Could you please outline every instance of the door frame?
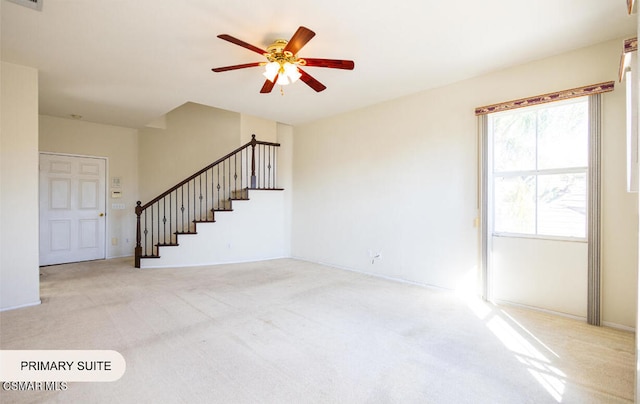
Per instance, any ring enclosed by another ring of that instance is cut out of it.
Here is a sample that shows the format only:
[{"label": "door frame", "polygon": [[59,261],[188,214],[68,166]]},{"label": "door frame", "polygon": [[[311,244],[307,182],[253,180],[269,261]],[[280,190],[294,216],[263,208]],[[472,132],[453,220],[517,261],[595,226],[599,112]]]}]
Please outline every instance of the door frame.
[{"label": "door frame", "polygon": [[[110,231],[110,216],[108,203],[109,195],[108,197],[109,183],[108,181],[109,177],[109,158],[105,156],[101,156],[77,154],[56,152],[40,151],[38,154],[38,162],[40,165],[40,155],[48,155],[69,157],[82,158],[91,158],[104,160],[105,164],[104,183],[104,199],[105,212],[104,243],[104,257],[98,259],[106,259],[108,256],[108,235]],[[38,184],[38,201],[41,202],[40,187],[40,181]],[[38,223],[40,223],[40,210],[38,210]]]}]

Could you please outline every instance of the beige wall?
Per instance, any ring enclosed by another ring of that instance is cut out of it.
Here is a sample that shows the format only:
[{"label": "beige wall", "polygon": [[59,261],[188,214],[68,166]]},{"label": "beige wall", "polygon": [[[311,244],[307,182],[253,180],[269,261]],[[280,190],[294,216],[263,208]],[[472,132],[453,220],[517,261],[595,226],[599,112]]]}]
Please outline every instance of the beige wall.
[{"label": "beige wall", "polygon": [[[39,148],[41,152],[48,152],[77,155],[104,157],[108,159],[107,187],[108,191],[107,200],[107,258],[126,256],[132,256],[135,245],[135,203],[138,199],[138,131],[134,129],[113,126],[47,116],[40,116]],[[121,198],[111,199],[111,191],[110,182],[113,177],[121,178]],[[124,209],[114,209],[112,204],[124,204]]]},{"label": "beige wall", "polygon": [[[636,314],[636,354],[635,401],[636,403],[640,402],[640,371],[638,371],[640,368],[640,333],[638,333],[640,325],[640,293],[637,293],[638,295],[635,302]],[[635,70],[633,74],[633,82],[631,85],[637,92],[640,88],[640,62],[640,58],[637,57],[637,52],[636,50],[635,64],[630,67]],[[637,130],[640,128],[640,103],[634,106],[637,117],[635,128]],[[640,226],[640,204],[639,202],[636,212],[636,217],[633,221]],[[635,240],[634,247],[636,251],[640,251],[640,240]],[[640,255],[636,261],[636,275],[640,270]],[[640,30],[640,21],[636,16],[636,35]],[[638,276],[636,280],[636,291],[640,290],[640,276]],[[637,174],[636,180],[640,180],[640,170]],[[640,98],[640,94],[635,94],[636,101]],[[638,148],[637,152],[640,152],[640,144]],[[636,166],[637,171],[640,167]],[[636,131],[635,135],[638,136]]]},{"label": "beige wall", "polygon": [[2,62],[0,69],[0,105],[0,289],[0,310],[28,306],[40,303],[39,292],[38,197],[38,71],[35,69]]},{"label": "beige wall", "polygon": [[277,142],[281,145],[277,153],[278,159],[277,170],[277,187],[284,189],[284,220],[283,224],[286,249],[285,252],[287,256],[291,256],[292,214],[292,198],[295,191],[293,187],[293,166],[294,134],[294,128],[289,125],[277,123]]},{"label": "beige wall", "polygon": [[[478,229],[473,226],[478,213],[477,192],[477,122],[473,110],[479,106],[616,79],[622,41],[618,40],[516,67],[304,125],[295,128],[292,251],[293,256],[380,275],[448,288],[457,288],[467,279],[476,279],[478,258]],[[625,193],[625,167],[624,86],[617,84],[615,92],[604,95],[603,142],[603,321],[635,328],[637,249],[637,222],[629,219],[636,217],[637,195]]]},{"label": "beige wall", "polygon": [[[602,247],[602,319],[604,323],[620,324],[635,328],[635,306],[629,302],[637,300],[637,268],[630,263],[638,261],[638,228],[637,221],[632,219],[638,209],[638,193],[627,193],[626,138],[626,84],[616,82],[616,91],[603,95],[602,150]],[[619,49],[613,45],[608,54],[602,56],[607,59],[619,57]],[[615,69],[617,75],[618,63],[612,63],[610,77]]]},{"label": "beige wall", "polygon": [[187,103],[166,114],[165,121],[166,129],[144,128],[139,130],[139,161],[140,199],[144,204],[162,192],[240,146],[241,142],[240,129],[240,114],[193,103]]},{"label": "beige wall", "polygon": [[493,292],[492,299],[500,303],[513,303],[552,311],[586,319],[588,300],[588,243],[564,240],[555,240],[519,237],[501,237],[491,238],[491,267]]},{"label": "beige wall", "polygon": [[258,141],[277,142],[278,137],[277,128],[277,122],[244,114],[241,114],[241,126],[240,130],[241,136],[241,144],[245,144],[251,141],[251,135],[255,134]]}]

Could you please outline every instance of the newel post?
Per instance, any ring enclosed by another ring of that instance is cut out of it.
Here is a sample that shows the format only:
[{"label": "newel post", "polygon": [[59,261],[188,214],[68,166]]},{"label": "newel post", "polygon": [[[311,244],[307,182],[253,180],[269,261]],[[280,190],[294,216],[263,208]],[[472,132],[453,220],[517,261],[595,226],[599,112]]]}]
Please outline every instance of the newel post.
[{"label": "newel post", "polygon": [[140,262],[142,254],[141,235],[141,214],[142,212],[141,201],[137,201],[135,211],[137,217],[136,228],[136,243],[135,250],[134,255],[135,253],[135,267],[140,269]]},{"label": "newel post", "polygon": [[256,184],[255,161],[255,149],[257,141],[256,142],[255,134],[252,134],[251,147],[252,148],[251,153],[251,184],[250,188],[255,189],[257,184]]}]

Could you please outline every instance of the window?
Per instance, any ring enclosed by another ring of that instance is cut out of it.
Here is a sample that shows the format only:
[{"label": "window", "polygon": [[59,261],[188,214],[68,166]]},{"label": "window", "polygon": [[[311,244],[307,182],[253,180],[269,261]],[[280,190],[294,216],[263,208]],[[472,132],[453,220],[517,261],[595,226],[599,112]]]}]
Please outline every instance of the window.
[{"label": "window", "polygon": [[491,180],[493,203],[493,233],[499,235],[520,235],[585,239],[587,226],[587,177],[589,154],[589,111],[588,96],[497,113],[489,115],[488,126],[490,141]]}]

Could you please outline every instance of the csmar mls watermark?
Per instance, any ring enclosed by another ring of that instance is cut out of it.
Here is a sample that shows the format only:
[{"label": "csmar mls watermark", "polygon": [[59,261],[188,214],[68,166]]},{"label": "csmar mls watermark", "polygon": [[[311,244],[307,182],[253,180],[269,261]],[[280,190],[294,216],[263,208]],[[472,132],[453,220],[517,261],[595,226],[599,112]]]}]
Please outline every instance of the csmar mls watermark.
[{"label": "csmar mls watermark", "polygon": [[2,391],[65,391],[68,387],[68,382],[109,382],[119,380],[126,370],[126,362],[121,354],[112,350],[0,350],[0,378]]},{"label": "csmar mls watermark", "polygon": [[68,383],[66,382],[48,381],[44,382],[40,381],[8,381],[6,382],[2,382],[2,390],[7,391],[66,391],[68,388]]}]

